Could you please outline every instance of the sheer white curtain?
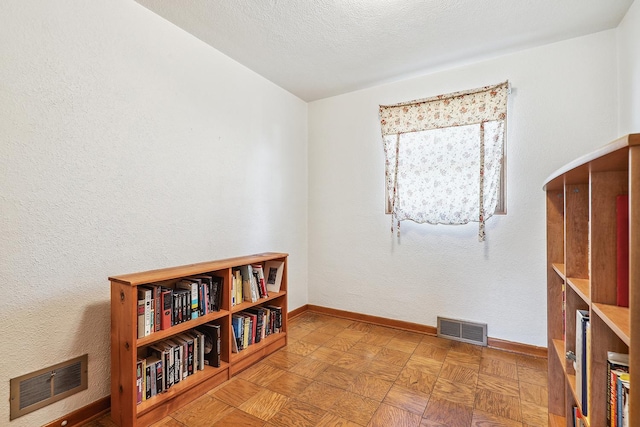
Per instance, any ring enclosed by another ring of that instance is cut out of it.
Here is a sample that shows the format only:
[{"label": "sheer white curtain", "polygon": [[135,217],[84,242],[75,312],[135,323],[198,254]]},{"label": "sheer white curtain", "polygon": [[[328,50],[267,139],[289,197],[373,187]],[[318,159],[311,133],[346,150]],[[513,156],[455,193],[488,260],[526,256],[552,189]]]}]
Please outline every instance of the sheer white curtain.
[{"label": "sheer white curtain", "polygon": [[508,82],[496,85],[409,102],[380,107],[380,117],[385,157],[388,202],[392,215],[392,231],[395,223],[399,234],[401,220],[411,220],[418,223],[443,224],[463,224],[473,221],[479,222],[479,241],[485,241],[485,222],[495,211],[499,196],[501,169],[506,126]]}]

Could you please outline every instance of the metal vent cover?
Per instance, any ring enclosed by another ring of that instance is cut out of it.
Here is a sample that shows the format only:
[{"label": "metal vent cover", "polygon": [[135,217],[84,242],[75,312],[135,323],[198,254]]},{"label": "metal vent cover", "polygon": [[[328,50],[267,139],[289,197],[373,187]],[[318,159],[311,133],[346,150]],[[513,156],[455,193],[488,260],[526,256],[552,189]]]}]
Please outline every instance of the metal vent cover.
[{"label": "metal vent cover", "polygon": [[438,316],[437,319],[437,336],[463,342],[487,346],[487,324],[481,323],[470,322],[462,320],[445,318]]},{"label": "metal vent cover", "polygon": [[87,372],[88,354],[15,378],[10,379],[10,420],[14,419],[72,395],[88,387]]}]

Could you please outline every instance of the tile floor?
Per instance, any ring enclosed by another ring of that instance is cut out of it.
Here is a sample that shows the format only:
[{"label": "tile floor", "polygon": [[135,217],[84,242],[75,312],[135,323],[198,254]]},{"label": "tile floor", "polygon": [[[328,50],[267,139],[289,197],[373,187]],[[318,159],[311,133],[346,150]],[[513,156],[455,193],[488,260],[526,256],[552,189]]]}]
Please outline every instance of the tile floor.
[{"label": "tile floor", "polygon": [[[157,423],[153,427],[254,427],[296,426],[389,427],[500,427],[547,427],[547,359],[534,358],[428,336],[310,312],[289,320],[289,345]],[[90,427],[114,427],[108,414],[86,425]]]}]

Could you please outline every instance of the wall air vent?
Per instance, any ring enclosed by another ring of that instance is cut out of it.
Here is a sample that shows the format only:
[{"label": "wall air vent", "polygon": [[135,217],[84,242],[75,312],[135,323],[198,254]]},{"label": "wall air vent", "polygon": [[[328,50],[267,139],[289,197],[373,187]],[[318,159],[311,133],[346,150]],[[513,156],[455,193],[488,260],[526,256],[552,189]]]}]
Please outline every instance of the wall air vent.
[{"label": "wall air vent", "polygon": [[87,388],[87,369],[88,355],[86,354],[77,358],[15,378],[10,380],[10,420],[14,419],[60,400]]},{"label": "wall air vent", "polygon": [[444,318],[437,316],[437,336],[463,342],[487,346],[487,324],[477,323],[460,320]]}]

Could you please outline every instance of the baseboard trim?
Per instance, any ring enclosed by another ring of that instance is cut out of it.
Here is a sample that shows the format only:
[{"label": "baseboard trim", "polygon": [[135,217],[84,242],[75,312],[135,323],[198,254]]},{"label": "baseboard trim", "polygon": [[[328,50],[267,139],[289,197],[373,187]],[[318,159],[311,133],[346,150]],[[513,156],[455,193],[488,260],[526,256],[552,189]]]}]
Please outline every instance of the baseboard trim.
[{"label": "baseboard trim", "polygon": [[43,427],[61,427],[63,422],[66,421],[65,427],[74,427],[83,425],[103,415],[109,411],[110,407],[110,396],[105,397],[100,399],[47,424],[43,425]]},{"label": "baseboard trim", "polygon": [[522,354],[535,357],[547,359],[548,355],[548,351],[547,347],[540,347],[527,344],[520,343],[508,341],[490,337],[488,337],[488,347],[498,349],[509,352]]},{"label": "baseboard trim", "polygon": [[309,310],[309,305],[307,304],[304,305],[298,308],[288,312],[288,319],[291,319],[296,317],[300,315]]},{"label": "baseboard trim", "polygon": [[309,304],[307,310],[333,316],[379,325],[412,332],[417,332],[425,334],[434,335],[438,332],[435,327],[398,320],[352,312]]},{"label": "baseboard trim", "polygon": [[[352,312],[315,305],[308,304],[295,310],[295,317],[300,315],[307,311],[311,311],[336,317],[365,322],[382,326],[390,327],[407,331],[421,333],[429,335],[437,335],[437,327],[375,316]],[[498,349],[509,352],[541,358],[547,358],[547,347],[540,347],[527,344],[514,342],[488,337],[488,347]]]}]

